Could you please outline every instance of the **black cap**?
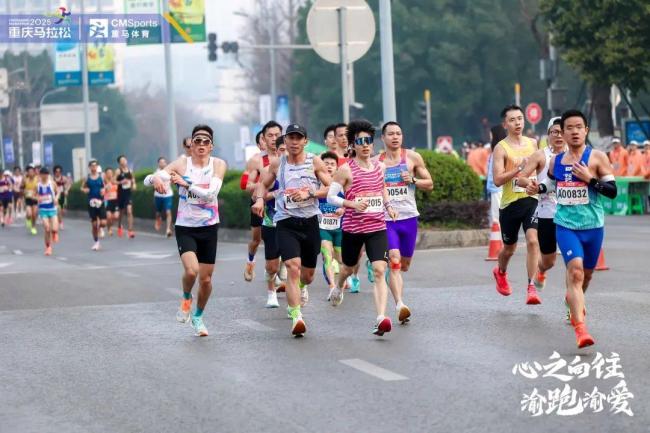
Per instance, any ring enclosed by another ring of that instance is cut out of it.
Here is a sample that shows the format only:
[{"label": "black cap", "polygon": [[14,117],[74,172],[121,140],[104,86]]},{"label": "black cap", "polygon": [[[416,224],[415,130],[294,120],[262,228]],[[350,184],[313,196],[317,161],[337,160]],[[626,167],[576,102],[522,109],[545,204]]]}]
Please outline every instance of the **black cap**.
[{"label": "black cap", "polygon": [[39,173],[42,174],[48,174],[50,173],[47,167],[43,166],[42,168],[41,166]]},{"label": "black cap", "polygon": [[301,135],[306,138],[307,136],[307,132],[305,128],[300,125],[296,124],[291,124],[286,128],[285,135],[289,135],[293,133],[296,133]]}]

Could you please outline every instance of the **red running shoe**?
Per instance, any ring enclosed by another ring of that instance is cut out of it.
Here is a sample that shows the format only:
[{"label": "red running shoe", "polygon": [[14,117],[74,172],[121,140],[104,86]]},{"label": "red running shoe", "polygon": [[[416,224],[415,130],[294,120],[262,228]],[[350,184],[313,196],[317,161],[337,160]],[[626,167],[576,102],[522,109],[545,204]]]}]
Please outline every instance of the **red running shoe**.
[{"label": "red running shoe", "polygon": [[576,336],[576,340],[578,348],[582,348],[590,346],[594,344],[595,342],[592,336],[588,332],[586,326],[584,322],[574,323],[574,328]]},{"label": "red running shoe", "polygon": [[497,265],[493,270],[493,274],[496,281],[496,288],[497,292],[504,296],[509,296],[513,292],[507,279],[507,272],[501,273]]},{"label": "red running shoe", "polygon": [[386,333],[391,331],[392,327],[392,323],[390,319],[391,318],[385,317],[382,319],[377,321],[373,329],[372,333],[379,336],[383,336]]},{"label": "red running shoe", "polygon": [[118,237],[122,238],[123,236],[123,229],[122,227],[118,227],[117,233]]},{"label": "red running shoe", "polygon": [[534,284],[529,284],[527,290],[527,297],[526,304],[531,305],[537,305],[541,304],[541,300],[537,293],[537,291]]}]

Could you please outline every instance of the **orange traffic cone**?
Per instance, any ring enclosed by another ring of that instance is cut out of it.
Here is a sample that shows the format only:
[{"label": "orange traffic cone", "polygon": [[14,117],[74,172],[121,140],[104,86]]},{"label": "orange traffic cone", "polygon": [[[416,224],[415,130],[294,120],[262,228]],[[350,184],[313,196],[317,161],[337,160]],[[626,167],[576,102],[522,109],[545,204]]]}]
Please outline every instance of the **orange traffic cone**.
[{"label": "orange traffic cone", "polygon": [[500,229],[499,223],[494,222],[491,229],[489,241],[489,245],[488,256],[484,259],[487,261],[496,261],[501,250],[503,246]]},{"label": "orange traffic cone", "polygon": [[595,268],[598,271],[609,270],[609,268],[606,264],[605,262],[603,249],[601,248],[597,264]]}]

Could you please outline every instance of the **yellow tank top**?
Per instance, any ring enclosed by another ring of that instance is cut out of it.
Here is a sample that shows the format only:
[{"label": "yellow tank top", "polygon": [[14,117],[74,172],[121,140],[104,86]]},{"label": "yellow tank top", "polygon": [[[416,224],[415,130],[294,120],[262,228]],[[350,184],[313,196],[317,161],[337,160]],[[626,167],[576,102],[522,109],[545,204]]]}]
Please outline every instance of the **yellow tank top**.
[{"label": "yellow tank top", "polygon": [[[522,144],[526,144],[523,146],[515,149],[508,144],[505,139],[499,142],[499,143],[506,152],[506,159],[505,170],[510,171],[516,167],[522,162],[524,158],[532,156],[537,149],[533,140],[527,137],[521,137]],[[512,203],[523,198],[530,197],[525,193],[525,188],[519,187],[514,185],[515,177],[505,184],[503,186],[503,190],[500,208],[503,209]],[[529,178],[536,179],[535,174]],[[531,197],[537,198],[536,195]]]},{"label": "yellow tank top", "polygon": [[38,177],[36,176],[32,179],[27,178],[29,177],[25,177],[25,189],[24,193],[26,198],[36,198],[36,194],[38,182]]}]

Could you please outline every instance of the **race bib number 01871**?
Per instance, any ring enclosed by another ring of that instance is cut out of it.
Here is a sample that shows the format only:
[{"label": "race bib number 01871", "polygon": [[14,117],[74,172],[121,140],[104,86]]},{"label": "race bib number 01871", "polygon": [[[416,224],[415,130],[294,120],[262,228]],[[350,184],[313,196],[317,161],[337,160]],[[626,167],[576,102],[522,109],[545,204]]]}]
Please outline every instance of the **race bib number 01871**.
[{"label": "race bib number 01871", "polygon": [[336,230],[340,228],[341,222],[341,217],[335,214],[322,214],[319,219],[319,228],[323,230]]},{"label": "race bib number 01871", "polygon": [[566,206],[583,205],[589,204],[589,197],[587,184],[583,182],[557,182],[556,189],[556,195],[558,204]]}]

